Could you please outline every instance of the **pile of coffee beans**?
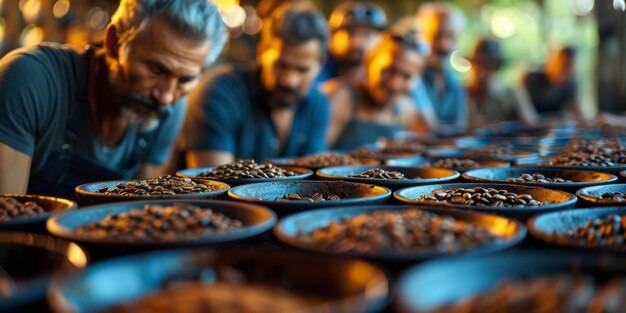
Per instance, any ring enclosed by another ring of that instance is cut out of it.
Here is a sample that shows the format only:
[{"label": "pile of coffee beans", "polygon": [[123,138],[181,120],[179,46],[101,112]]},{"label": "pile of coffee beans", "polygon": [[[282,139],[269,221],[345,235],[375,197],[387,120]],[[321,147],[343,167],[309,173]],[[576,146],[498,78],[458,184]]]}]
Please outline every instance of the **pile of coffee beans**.
[{"label": "pile of coffee beans", "polygon": [[382,151],[389,153],[405,153],[420,154],[426,151],[426,147],[422,144],[416,141],[409,140],[403,141],[386,140],[382,142]]},{"label": "pile of coffee beans", "polygon": [[469,157],[475,157],[498,156],[509,156],[515,154],[514,147],[511,143],[502,143],[500,144],[494,144],[485,146],[477,149],[469,150],[464,153],[464,156]]},{"label": "pile of coffee beans", "polygon": [[447,252],[465,251],[477,246],[489,244],[498,239],[487,229],[465,221],[457,220],[449,216],[443,216],[416,209],[397,211],[378,211],[363,214],[333,222],[327,225],[299,235],[300,239],[310,245],[338,252],[377,253],[412,252],[420,249]]},{"label": "pile of coffee beans", "polygon": [[621,277],[615,277],[603,283],[594,281],[592,276],[577,274],[560,274],[556,275],[523,280],[514,280],[506,279],[501,282],[490,292],[484,292],[466,299],[459,303],[445,305],[429,311],[429,313],[483,313],[487,312],[500,313],[526,313],[530,312],[553,313],[575,313],[596,312],[611,313],[626,312],[626,280]]},{"label": "pile of coffee beans", "polygon": [[401,152],[387,152],[378,150],[374,150],[365,148],[360,148],[350,152],[350,156],[359,159],[382,160],[399,157],[402,156]]},{"label": "pile of coffee beans", "polygon": [[[360,178],[381,179],[396,179],[403,180],[407,179],[403,173],[396,171],[388,171],[378,168],[374,168],[357,174],[349,175],[348,177]],[[413,179],[421,179],[417,177]]]},{"label": "pile of coffee beans", "polygon": [[294,201],[292,200],[301,201],[316,202],[330,200],[328,201],[340,200],[340,198],[337,194],[324,195],[320,193],[315,193],[312,195],[308,196],[297,193],[290,193],[280,198],[276,198],[275,201]]},{"label": "pile of coffee beans", "polygon": [[478,168],[482,167],[480,163],[470,159],[445,158],[440,159],[433,163],[428,162],[421,165],[419,167],[430,168],[444,168],[448,169],[469,168]]},{"label": "pile of coffee beans", "polygon": [[543,165],[552,166],[614,166],[617,164],[626,164],[626,147],[618,140],[601,140],[591,141],[581,140],[573,143],[566,148],[562,154],[554,158],[543,163]]},{"label": "pile of coffee beans", "polygon": [[21,202],[15,198],[11,197],[6,197],[2,196],[4,197],[0,197],[0,221],[8,221],[14,219],[32,217],[38,216],[46,213],[44,209],[35,202],[31,201]]},{"label": "pile of coffee beans", "polygon": [[548,205],[548,201],[543,202],[536,200],[529,194],[519,194],[503,190],[497,190],[493,188],[473,187],[475,188],[458,188],[453,190],[447,189],[438,189],[427,195],[419,197],[417,201],[425,201],[443,203],[448,203],[462,205],[484,206],[493,207],[516,207],[535,206]]},{"label": "pile of coffee beans", "polygon": [[101,313],[242,313],[291,312],[312,312],[316,310],[308,311],[313,306],[325,302],[323,297],[301,293],[267,285],[248,283],[235,283],[218,281],[214,283],[190,282],[179,282],[133,301],[116,305],[98,312]]},{"label": "pile of coffee beans", "polygon": [[321,154],[316,154],[306,157],[301,157],[296,159],[293,163],[299,166],[308,167],[316,167],[316,168],[337,166],[360,165],[361,161],[358,159],[348,155],[344,155],[333,153],[323,153]]},{"label": "pile of coffee beans", "polygon": [[200,177],[205,177],[223,179],[241,179],[266,178],[289,177],[299,175],[296,172],[287,170],[270,163],[266,164],[260,164],[251,159],[247,159],[243,160],[239,160],[233,163],[221,165],[216,167],[210,171],[199,174]]},{"label": "pile of coffee beans", "polygon": [[76,229],[76,234],[96,239],[107,239],[123,241],[163,241],[186,240],[209,235],[216,235],[235,232],[242,228],[242,222],[228,217],[221,213],[215,212],[208,208],[202,208],[197,206],[182,204],[175,204],[171,206],[146,205],[141,209],[132,209],[128,212],[116,213],[111,213],[101,220],[84,225]]},{"label": "pile of coffee beans", "polygon": [[559,235],[574,240],[583,246],[602,247],[609,247],[626,248],[624,244],[626,237],[626,216],[610,215],[605,218],[600,219],[600,218],[588,221],[585,225],[562,233]]},{"label": "pile of coffee beans", "polygon": [[118,183],[115,187],[111,188],[104,186],[99,188],[98,192],[110,195],[131,196],[156,196],[181,194],[198,193],[213,191],[215,189],[203,184],[195,182],[189,178],[182,178],[170,175],[166,175],[146,180],[136,181],[130,181],[127,183]]},{"label": "pile of coffee beans", "polygon": [[515,177],[507,178],[506,181],[512,182],[516,182],[539,183],[556,183],[571,182],[573,181],[565,179],[558,177],[547,177],[541,173],[537,173],[531,174],[525,173],[518,176],[520,177]]},{"label": "pile of coffee beans", "polygon": [[626,194],[625,194],[621,192],[606,192],[602,194],[601,193],[600,199],[607,200],[609,200],[617,202],[624,202],[626,199]]}]

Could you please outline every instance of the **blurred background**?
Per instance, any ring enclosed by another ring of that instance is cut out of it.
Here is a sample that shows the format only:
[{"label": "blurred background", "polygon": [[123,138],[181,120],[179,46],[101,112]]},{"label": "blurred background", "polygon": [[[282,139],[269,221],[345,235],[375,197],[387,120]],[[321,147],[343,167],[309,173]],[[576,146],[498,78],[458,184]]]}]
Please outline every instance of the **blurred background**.
[{"label": "blurred background", "polygon": [[[466,30],[462,36],[459,51],[452,54],[450,62],[463,78],[472,66],[468,60],[479,37],[492,37],[500,40],[506,56],[510,60],[499,73],[501,79],[508,83],[515,83],[519,81],[523,72],[541,66],[550,50],[567,45],[577,48],[577,74],[584,109],[588,116],[593,116],[599,110],[611,112],[626,112],[626,54],[621,53],[626,43],[626,13],[613,9],[613,0],[459,0],[450,2],[462,9],[467,22]],[[0,56],[17,47],[32,45],[42,41],[55,41],[81,47],[87,43],[99,41],[103,30],[119,1],[110,0],[0,0]],[[220,7],[225,22],[231,30],[231,40],[220,62],[247,62],[254,59],[256,36],[262,27],[262,17],[279,1],[214,0]],[[419,5],[425,1],[413,0],[375,1],[385,9],[391,21],[410,14],[414,15]],[[327,15],[341,0],[315,0],[318,7]]]}]

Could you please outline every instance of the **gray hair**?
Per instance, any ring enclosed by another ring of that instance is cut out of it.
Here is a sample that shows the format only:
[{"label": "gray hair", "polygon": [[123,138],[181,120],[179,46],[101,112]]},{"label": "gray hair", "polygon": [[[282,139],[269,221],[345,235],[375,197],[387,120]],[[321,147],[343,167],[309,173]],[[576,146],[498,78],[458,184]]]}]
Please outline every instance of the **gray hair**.
[{"label": "gray hair", "polygon": [[216,5],[207,0],[121,0],[120,4],[111,19],[111,24],[116,26],[119,38],[123,41],[132,38],[143,22],[155,17],[165,18],[181,36],[194,40],[200,41],[211,40],[211,48],[205,61],[205,66],[215,61],[220,54],[228,38],[226,27]]}]

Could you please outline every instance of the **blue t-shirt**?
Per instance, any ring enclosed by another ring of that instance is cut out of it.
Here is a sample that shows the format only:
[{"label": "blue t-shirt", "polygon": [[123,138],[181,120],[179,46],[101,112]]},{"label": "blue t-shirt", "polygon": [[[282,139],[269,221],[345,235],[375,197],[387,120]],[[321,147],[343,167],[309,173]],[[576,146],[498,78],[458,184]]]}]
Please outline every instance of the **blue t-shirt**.
[{"label": "blue t-shirt", "polygon": [[450,68],[446,67],[443,72],[445,88],[441,93],[437,88],[434,81],[435,73],[431,67],[427,66],[424,70],[422,78],[423,83],[440,123],[445,124],[456,124],[463,123],[467,119],[466,94],[465,88],[461,82],[454,74]]},{"label": "blue t-shirt", "polygon": [[[52,43],[46,43],[29,48],[15,50],[0,60],[0,141],[9,146],[32,157],[31,175],[42,171],[49,156],[64,144],[70,116],[77,103],[87,105],[87,97],[89,62],[86,52]],[[140,131],[135,127],[129,126],[121,142],[116,147],[103,147],[93,132],[92,114],[89,109],[84,111],[82,126],[75,142],[74,151],[85,158],[110,169],[126,168],[135,160],[137,145],[141,144]],[[163,164],[167,161],[177,134],[182,126],[185,109],[185,99],[180,99],[171,115],[163,119],[151,138],[143,161],[154,164]]]},{"label": "blue t-shirt", "polygon": [[269,96],[260,85],[260,73],[258,69],[243,69],[228,65],[217,69],[204,79],[189,97],[189,110],[184,128],[183,142],[185,150],[210,150],[230,152],[238,159],[249,158],[262,161],[268,158],[301,156],[326,150],[326,141],[325,137],[329,121],[329,104],[325,96],[314,87],[295,107],[294,120],[283,153],[277,151],[278,139],[267,102]]}]

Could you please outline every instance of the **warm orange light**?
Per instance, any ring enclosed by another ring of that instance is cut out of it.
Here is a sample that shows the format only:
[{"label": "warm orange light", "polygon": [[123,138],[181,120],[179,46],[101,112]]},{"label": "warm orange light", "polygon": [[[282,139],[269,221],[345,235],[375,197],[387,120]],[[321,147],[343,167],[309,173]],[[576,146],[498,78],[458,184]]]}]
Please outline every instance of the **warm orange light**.
[{"label": "warm orange light", "polygon": [[28,25],[26,28],[25,27],[21,34],[21,45],[25,47],[27,47],[35,45],[39,43],[43,40],[44,36],[44,30],[40,27],[30,24],[32,25]]},{"label": "warm orange light", "polygon": [[85,254],[76,244],[72,243],[70,243],[68,247],[67,255],[69,260],[72,264],[78,268],[84,268],[87,264],[87,258]]},{"label": "warm orange light", "polygon": [[57,18],[61,18],[65,16],[66,16],[70,9],[70,1],[68,0],[59,0],[54,4],[53,9],[53,15]]},{"label": "warm orange light", "polygon": [[349,48],[349,41],[350,37],[349,32],[345,29],[341,29],[334,32],[331,38],[331,42],[330,43],[329,48],[332,54],[338,56],[345,55]]}]

